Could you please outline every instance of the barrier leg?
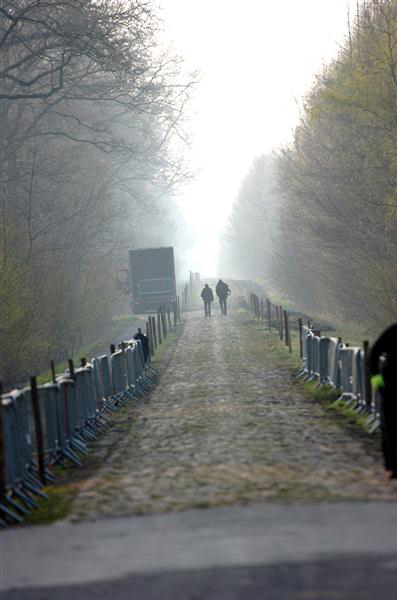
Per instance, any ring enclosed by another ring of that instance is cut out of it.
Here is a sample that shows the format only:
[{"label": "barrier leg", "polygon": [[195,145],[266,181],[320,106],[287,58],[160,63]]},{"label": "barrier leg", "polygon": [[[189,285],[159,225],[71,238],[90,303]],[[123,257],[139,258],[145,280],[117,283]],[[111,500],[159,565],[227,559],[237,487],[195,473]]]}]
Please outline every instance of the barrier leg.
[{"label": "barrier leg", "polygon": [[[16,523],[20,524],[23,523],[23,519],[18,515],[15,513],[2,503],[0,503],[0,512],[3,516],[7,517]],[[1,524],[5,523],[6,526],[6,522],[3,520],[1,520]]]},{"label": "barrier leg", "polygon": [[65,448],[63,451],[64,456],[70,461],[76,465],[76,466],[83,467],[83,464],[78,457],[73,451],[74,450]]},{"label": "barrier leg", "polygon": [[37,503],[30,495],[21,491],[21,489],[13,488],[11,493],[15,496],[26,505],[31,508],[38,508],[38,504]]},{"label": "barrier leg", "polygon": [[6,498],[6,502],[11,505],[12,508],[14,508],[16,512],[26,516],[30,514],[30,510],[29,510],[24,506],[14,501],[11,496],[7,496]]},{"label": "barrier leg", "polygon": [[23,486],[27,491],[40,497],[44,499],[48,499],[48,495],[40,489],[38,489],[32,485],[28,482],[24,481]]}]

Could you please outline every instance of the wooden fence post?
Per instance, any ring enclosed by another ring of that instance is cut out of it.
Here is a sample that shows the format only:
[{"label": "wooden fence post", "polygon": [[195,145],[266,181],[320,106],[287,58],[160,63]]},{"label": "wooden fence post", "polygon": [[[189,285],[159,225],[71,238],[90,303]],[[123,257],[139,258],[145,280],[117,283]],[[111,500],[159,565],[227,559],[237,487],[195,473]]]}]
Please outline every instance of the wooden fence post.
[{"label": "wooden fence post", "polygon": [[266,299],[267,307],[267,316],[269,331],[271,331],[271,304],[269,298]]},{"label": "wooden fence post", "polygon": [[[74,380],[75,379],[74,366],[73,359],[68,359],[68,363],[70,375],[70,378]],[[112,345],[111,348],[112,350]],[[113,348],[114,349],[114,345]],[[114,352],[114,350],[112,351]]]},{"label": "wooden fence post", "polygon": [[148,339],[149,351],[149,356],[150,358],[153,354],[154,353],[153,348],[153,343],[149,321],[146,321],[146,334]]},{"label": "wooden fence post", "polygon": [[53,360],[51,360],[50,363],[51,373],[52,383],[56,383],[56,375],[55,364]]},{"label": "wooden fence post", "polygon": [[154,355],[155,346],[154,345],[154,337],[152,321],[151,316],[148,316],[149,330],[152,342],[152,349]]},{"label": "wooden fence post", "polygon": [[284,334],[283,333],[283,310],[282,305],[279,305],[279,324],[280,329],[279,331],[280,339],[282,342]]},{"label": "wooden fence post", "polygon": [[299,344],[300,358],[304,357],[303,356],[303,352],[302,333],[302,327],[303,327],[301,318],[298,319],[299,333]]},{"label": "wooden fence post", "polygon": [[167,328],[165,314],[165,307],[161,305],[160,310],[161,319],[163,330],[163,338],[165,339],[167,336]]},{"label": "wooden fence post", "polygon": [[161,326],[162,328],[161,321],[161,310],[159,307],[157,310],[157,331],[159,338],[159,344],[161,344],[163,342],[161,334]]},{"label": "wooden fence post", "polygon": [[284,321],[284,337],[285,345],[288,346],[289,342],[288,338],[289,334],[288,327],[288,314],[286,310],[283,311]]},{"label": "wooden fence post", "polygon": [[371,409],[372,399],[372,393],[370,367],[370,348],[369,341],[365,340],[363,343],[364,357],[365,381],[365,389],[366,407],[369,411]]},{"label": "wooden fence post", "polygon": [[168,326],[170,332],[171,329],[171,325],[170,308],[168,304],[167,306],[167,314]]},{"label": "wooden fence post", "polygon": [[154,351],[156,351],[157,347],[156,325],[156,321],[155,317],[151,316],[149,318],[151,322],[152,332],[153,337],[153,341]]},{"label": "wooden fence post", "polygon": [[44,484],[46,483],[44,452],[44,444],[40,408],[36,377],[31,377],[30,381],[31,391],[31,401],[34,419],[38,465],[38,472],[40,481]]},{"label": "wooden fence post", "polygon": [[164,317],[163,312],[163,308],[161,305],[160,310],[160,322],[162,335],[162,339],[165,340],[166,336],[165,329]]}]

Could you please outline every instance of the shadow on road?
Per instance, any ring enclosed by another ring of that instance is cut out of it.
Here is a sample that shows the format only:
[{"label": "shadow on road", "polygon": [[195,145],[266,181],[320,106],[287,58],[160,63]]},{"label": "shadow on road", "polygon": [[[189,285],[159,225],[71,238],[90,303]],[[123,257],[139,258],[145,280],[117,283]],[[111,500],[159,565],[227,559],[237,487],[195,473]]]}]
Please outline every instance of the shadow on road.
[{"label": "shadow on road", "polygon": [[191,570],[177,570],[145,574],[136,574],[118,579],[95,583],[8,591],[1,597],[5,600],[65,600],[71,597],[75,600],[105,599],[109,598],[143,600],[263,600],[375,600],[395,600],[397,593],[397,554],[374,555],[365,554],[361,556],[343,556],[315,561],[234,567]]}]

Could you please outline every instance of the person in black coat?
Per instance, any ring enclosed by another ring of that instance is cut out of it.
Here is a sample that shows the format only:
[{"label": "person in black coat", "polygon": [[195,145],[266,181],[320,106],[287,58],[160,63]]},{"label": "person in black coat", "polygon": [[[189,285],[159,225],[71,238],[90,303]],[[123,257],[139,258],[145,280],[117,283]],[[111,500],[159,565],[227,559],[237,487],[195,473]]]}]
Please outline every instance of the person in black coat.
[{"label": "person in black coat", "polygon": [[219,280],[216,287],[216,293],[218,297],[222,315],[227,315],[227,298],[231,293],[229,286],[224,282],[220,279]]},{"label": "person in black coat", "polygon": [[208,284],[205,284],[205,286],[202,291],[201,294],[201,298],[203,299],[204,303],[205,316],[211,316],[211,302],[213,302],[214,298],[212,289],[210,288]]},{"label": "person in black coat", "polygon": [[370,362],[371,380],[374,388],[378,390],[380,394],[380,409],[382,444],[382,448],[384,459],[385,469],[391,472],[391,478],[397,478],[397,322],[384,331],[372,347],[370,357]]}]

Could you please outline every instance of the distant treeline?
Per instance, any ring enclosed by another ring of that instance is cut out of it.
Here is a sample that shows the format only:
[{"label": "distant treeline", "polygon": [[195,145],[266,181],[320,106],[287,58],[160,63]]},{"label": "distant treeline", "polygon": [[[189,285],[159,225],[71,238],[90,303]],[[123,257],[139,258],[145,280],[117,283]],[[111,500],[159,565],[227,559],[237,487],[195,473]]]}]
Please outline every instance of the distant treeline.
[{"label": "distant treeline", "polygon": [[172,244],[170,214],[172,209],[171,186],[186,175],[179,150],[185,137],[183,118],[191,87],[191,76],[182,72],[180,60],[158,46],[157,37],[158,21],[151,1],[85,0],[2,0],[0,12],[0,162],[0,345],[1,349],[0,380],[14,383],[29,372],[33,373],[50,358],[56,358],[96,334],[110,316],[117,293],[117,271],[131,246]]},{"label": "distant treeline", "polygon": [[295,131],[293,142],[274,155],[258,158],[243,182],[232,212],[228,233],[223,245],[223,262],[237,265],[240,274],[265,279],[273,289],[311,312],[327,314],[343,320],[366,323],[369,329],[376,330],[397,318],[397,0],[373,0],[360,6],[354,19],[348,25],[348,35],[337,57],[318,74],[313,87],[304,100],[300,122]]}]

